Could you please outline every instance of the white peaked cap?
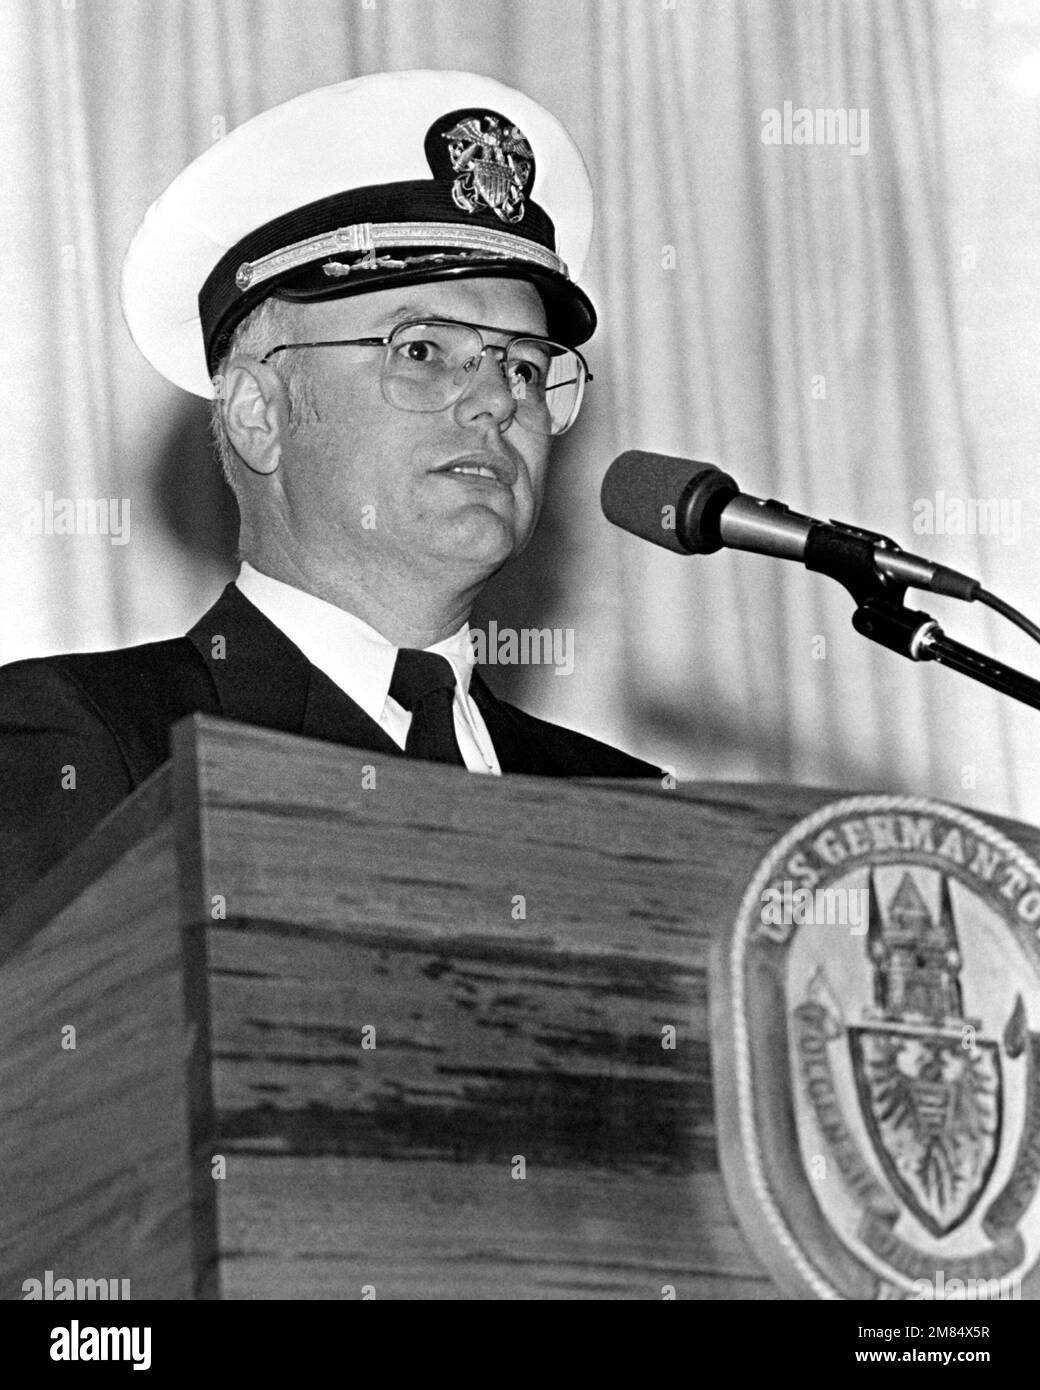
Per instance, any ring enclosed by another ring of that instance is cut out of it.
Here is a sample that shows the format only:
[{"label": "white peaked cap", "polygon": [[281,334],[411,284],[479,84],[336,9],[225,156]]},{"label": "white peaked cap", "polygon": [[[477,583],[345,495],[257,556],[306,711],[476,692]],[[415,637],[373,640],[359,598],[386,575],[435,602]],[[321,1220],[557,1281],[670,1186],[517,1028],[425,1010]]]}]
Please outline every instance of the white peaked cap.
[{"label": "white peaked cap", "polygon": [[535,283],[545,301],[550,335],[576,347],[595,330],[595,310],[577,283],[592,239],[593,201],[589,176],[577,146],[557,119],[526,95],[485,76],[456,71],[402,71],[371,75],[317,89],[265,111],[235,129],[194,160],[150,206],[126,253],[122,276],[122,308],[130,332],[145,357],[170,381],[200,396],[213,396],[212,372],[236,324],[271,294],[295,300],[326,299],[404,284],[481,275],[511,276]]}]

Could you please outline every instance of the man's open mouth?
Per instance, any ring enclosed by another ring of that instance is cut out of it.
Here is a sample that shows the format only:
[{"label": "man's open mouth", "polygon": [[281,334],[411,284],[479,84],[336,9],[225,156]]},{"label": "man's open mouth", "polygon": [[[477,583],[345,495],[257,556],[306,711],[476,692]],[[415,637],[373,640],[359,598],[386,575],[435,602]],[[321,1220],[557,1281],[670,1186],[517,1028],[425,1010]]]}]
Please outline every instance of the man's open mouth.
[{"label": "man's open mouth", "polygon": [[469,476],[483,477],[495,481],[499,481],[498,475],[491,469],[481,465],[456,465],[447,470],[450,473]]},{"label": "man's open mouth", "polygon": [[508,460],[486,459],[470,459],[457,460],[434,471],[453,475],[485,479],[503,486],[511,487],[516,480],[516,468]]}]

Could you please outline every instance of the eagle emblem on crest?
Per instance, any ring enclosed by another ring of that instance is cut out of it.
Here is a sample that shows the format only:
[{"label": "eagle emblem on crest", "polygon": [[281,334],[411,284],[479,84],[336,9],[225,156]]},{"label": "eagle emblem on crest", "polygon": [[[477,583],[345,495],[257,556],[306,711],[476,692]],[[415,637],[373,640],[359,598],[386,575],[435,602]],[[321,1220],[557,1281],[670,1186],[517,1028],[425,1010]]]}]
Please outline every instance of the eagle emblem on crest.
[{"label": "eagle emblem on crest", "polygon": [[456,175],[452,188],[452,200],[463,212],[472,213],[484,208],[493,212],[502,222],[513,224],[522,221],[526,211],[525,194],[533,171],[534,157],[529,144],[517,127],[490,113],[480,115],[468,115],[441,135],[447,143],[451,166]]},{"label": "eagle emblem on crest", "polygon": [[915,1216],[935,1236],[942,1236],[962,1224],[977,1203],[991,1175],[998,1153],[1002,1117],[1000,1051],[997,1041],[977,1037],[977,1025],[964,1017],[960,980],[961,960],[947,878],[941,878],[939,912],[930,915],[911,872],[905,873],[886,915],[881,911],[873,876],[870,882],[869,951],[872,963],[877,1024],[850,1028],[849,1039],[860,1102],[874,1148],[893,1187]]}]

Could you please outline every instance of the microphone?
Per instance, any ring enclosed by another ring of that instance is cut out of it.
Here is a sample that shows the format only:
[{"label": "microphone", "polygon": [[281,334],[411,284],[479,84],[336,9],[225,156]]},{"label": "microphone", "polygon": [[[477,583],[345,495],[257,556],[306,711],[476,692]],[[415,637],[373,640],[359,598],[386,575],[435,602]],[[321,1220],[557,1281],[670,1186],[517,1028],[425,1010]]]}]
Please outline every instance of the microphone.
[{"label": "microphone", "polygon": [[784,503],[745,495],[731,476],[711,464],[636,450],[620,454],[609,467],[601,488],[601,505],[606,518],[621,529],[682,554],[711,554],[724,547],[800,561],[811,569],[841,576],[842,560],[869,558],[879,579],[972,602],[981,590],[980,582],[954,570],[904,552],[891,538],[832,520],[828,523],[792,511]]}]

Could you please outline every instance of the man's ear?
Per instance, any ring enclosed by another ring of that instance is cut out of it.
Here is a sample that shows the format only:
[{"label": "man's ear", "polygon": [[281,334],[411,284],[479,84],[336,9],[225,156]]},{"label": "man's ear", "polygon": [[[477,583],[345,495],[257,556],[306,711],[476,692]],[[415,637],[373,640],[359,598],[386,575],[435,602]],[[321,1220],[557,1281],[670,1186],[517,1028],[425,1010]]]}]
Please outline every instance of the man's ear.
[{"label": "man's ear", "polygon": [[289,408],[288,392],[283,381],[274,368],[246,355],[235,355],[222,372],[223,411],[228,438],[247,466],[255,473],[272,474],[279,468],[283,443],[288,434]]}]

